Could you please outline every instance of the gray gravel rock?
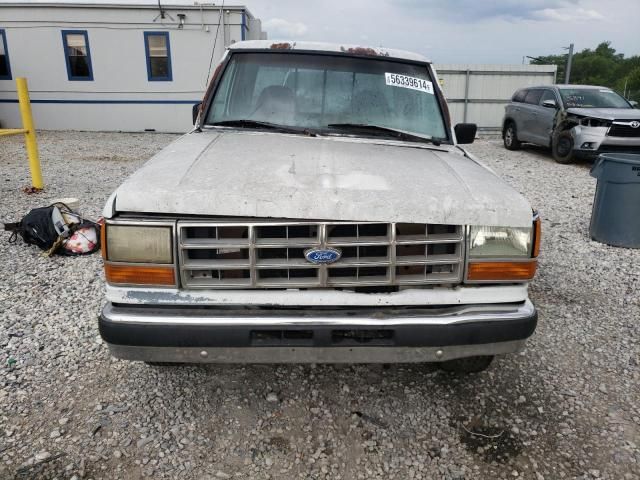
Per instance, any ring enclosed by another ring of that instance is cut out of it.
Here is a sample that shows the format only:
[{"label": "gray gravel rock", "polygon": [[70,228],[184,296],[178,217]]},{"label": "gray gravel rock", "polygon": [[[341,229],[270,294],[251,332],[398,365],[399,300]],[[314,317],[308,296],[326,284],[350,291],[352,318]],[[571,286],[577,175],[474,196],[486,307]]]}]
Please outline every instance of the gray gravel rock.
[{"label": "gray gravel rock", "polygon": [[[103,279],[100,256],[44,259],[35,247],[9,243],[6,232],[0,232],[0,343],[2,350],[0,382],[0,478],[142,478],[165,479],[239,478],[386,479],[467,479],[484,478],[640,480],[640,294],[640,251],[612,248],[589,240],[588,227],[595,182],[588,174],[589,164],[557,165],[543,149],[531,148],[509,153],[496,140],[482,140],[469,149],[526,196],[542,214],[544,239],[539,272],[530,292],[540,314],[538,330],[522,353],[498,359],[487,372],[459,377],[427,365],[355,366],[305,365],[155,367],[112,359],[98,335],[96,318],[103,302]],[[11,136],[0,143],[0,219],[13,222],[32,208],[60,197],[79,197],[84,213],[97,218],[110,191],[154,153],[176,137],[171,135],[64,132],[42,132],[39,136],[46,191],[35,196],[21,193],[30,180],[22,140]]]}]

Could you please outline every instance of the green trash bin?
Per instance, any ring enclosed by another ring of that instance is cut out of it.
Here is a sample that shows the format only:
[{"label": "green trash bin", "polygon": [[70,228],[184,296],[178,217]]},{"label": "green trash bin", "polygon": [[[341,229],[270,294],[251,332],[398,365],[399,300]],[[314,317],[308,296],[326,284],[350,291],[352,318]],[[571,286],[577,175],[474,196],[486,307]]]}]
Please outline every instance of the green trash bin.
[{"label": "green trash bin", "polygon": [[599,155],[591,170],[590,175],[598,179],[593,206],[590,228],[590,235],[593,240],[613,246],[632,248],[640,248],[640,154],[623,154],[611,153]]}]

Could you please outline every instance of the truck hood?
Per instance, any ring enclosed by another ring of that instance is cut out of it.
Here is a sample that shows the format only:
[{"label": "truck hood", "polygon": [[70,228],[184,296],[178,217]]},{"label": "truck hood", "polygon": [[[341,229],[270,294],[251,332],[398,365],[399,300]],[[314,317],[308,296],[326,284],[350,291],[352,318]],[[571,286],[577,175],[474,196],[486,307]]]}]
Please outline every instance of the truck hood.
[{"label": "truck hood", "polygon": [[243,217],[263,217],[297,219],[455,224],[477,224],[499,226],[531,226],[531,208],[523,197],[489,170],[453,147],[434,149],[426,145],[343,137],[310,137],[286,134],[215,129],[187,134],[163,149],[121,185],[115,193],[115,211],[124,212]]},{"label": "truck hood", "polygon": [[569,108],[566,112],[573,114],[608,120],[631,120],[640,119],[640,110],[631,108]]}]

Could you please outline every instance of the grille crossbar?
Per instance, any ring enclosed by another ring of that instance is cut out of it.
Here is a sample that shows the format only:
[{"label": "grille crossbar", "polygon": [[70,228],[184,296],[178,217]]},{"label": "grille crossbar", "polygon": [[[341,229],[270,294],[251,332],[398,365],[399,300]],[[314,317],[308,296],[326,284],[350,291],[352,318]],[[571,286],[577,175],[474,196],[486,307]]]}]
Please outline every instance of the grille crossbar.
[{"label": "grille crossbar", "polygon": [[[178,225],[178,254],[182,285],[186,288],[319,288],[443,284],[456,284],[461,282],[464,245],[463,227],[453,225],[361,222],[237,221],[180,221]],[[333,264],[316,265],[306,260],[305,251],[311,248],[333,248],[341,251],[342,257]]]}]

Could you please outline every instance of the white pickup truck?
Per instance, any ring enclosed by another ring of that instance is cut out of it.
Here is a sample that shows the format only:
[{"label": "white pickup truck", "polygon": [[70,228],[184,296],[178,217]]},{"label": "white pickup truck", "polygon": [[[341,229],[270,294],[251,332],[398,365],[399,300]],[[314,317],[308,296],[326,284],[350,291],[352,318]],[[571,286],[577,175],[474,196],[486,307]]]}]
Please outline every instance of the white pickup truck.
[{"label": "white pickup truck", "polygon": [[535,329],[538,315],[527,294],[528,283],[535,275],[540,238],[540,221],[522,196],[458,145],[474,141],[475,124],[451,125],[448,108],[432,65],[420,55],[400,51],[302,42],[249,41],[232,44],[216,70],[202,103],[194,107],[194,129],[158,153],[113,193],[104,209],[103,247],[107,302],[99,319],[100,333],[115,357],[154,362],[439,362],[446,369],[475,372],[487,367],[495,355],[518,351]]}]

